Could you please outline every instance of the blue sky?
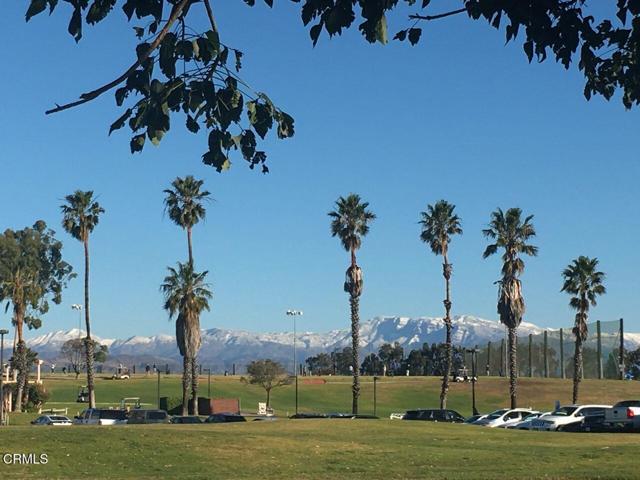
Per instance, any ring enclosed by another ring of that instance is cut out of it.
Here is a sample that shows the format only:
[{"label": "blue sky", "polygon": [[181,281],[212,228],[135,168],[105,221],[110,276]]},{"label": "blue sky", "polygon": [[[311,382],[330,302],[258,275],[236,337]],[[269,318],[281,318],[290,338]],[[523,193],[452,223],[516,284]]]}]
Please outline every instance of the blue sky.
[{"label": "blue sky", "polygon": [[[504,45],[504,36],[482,23],[455,17],[426,26],[419,46],[391,42],[388,46],[368,45],[355,30],[329,41],[324,35],[315,49],[299,19],[299,6],[281,0],[272,11],[262,5],[250,9],[239,0],[218,2],[217,19],[223,41],[244,51],[243,78],[296,118],[295,138],[265,142],[271,173],[265,176],[249,170],[239,158],[229,173],[219,174],[199,162],[207,138],[190,134],[174,119],[174,128],[157,149],[149,145],[141,155],[130,155],[126,129],[107,137],[108,126],[119,114],[111,93],[80,108],[45,118],[44,110],[115,78],[130,62],[136,38],[120,11],[95,28],[88,28],[78,46],[66,32],[66,3],[50,18],[42,16],[24,24],[24,4],[10,1],[0,22],[12,46],[3,49],[2,104],[0,118],[0,154],[5,174],[0,190],[1,228],[20,228],[42,218],[55,228],[65,243],[65,257],[82,273],[82,247],[61,230],[59,208],[62,197],[76,189],[94,189],[106,211],[92,238],[92,315],[96,335],[109,337],[172,332],[158,288],[168,266],[186,257],[186,236],[163,215],[163,191],[176,176],[191,174],[204,179],[215,200],[209,205],[207,220],[194,230],[194,252],[198,268],[208,269],[215,294],[211,312],[203,315],[202,326],[277,331],[291,328],[286,308],[304,309],[300,328],[319,331],[349,326],[348,299],[341,287],[349,256],[329,233],[328,212],[338,196],[357,191],[378,215],[358,257],[365,274],[365,289],[361,302],[361,319],[378,315],[441,316],[443,291],[440,262],[419,240],[419,212],[442,197],[457,205],[465,233],[452,244],[454,314],[471,314],[494,319],[499,258],[481,259],[486,242],[481,233],[495,207],[518,206],[535,217],[540,257],[527,259],[523,283],[528,309],[525,320],[545,326],[567,326],[573,321],[566,294],[560,294],[562,268],[580,254],[599,257],[609,292],[592,312],[592,319],[627,319],[627,330],[640,331],[637,267],[640,263],[637,180],[640,172],[637,144],[638,111],[626,112],[619,101],[584,100],[582,75],[552,62],[529,65],[519,45]],[[76,279],[64,293],[64,302],[44,316],[44,330],[72,328],[78,322],[69,305],[82,302],[82,282]],[[406,25],[399,15],[391,19],[393,32]],[[0,324],[8,325],[9,317],[2,313]]]}]

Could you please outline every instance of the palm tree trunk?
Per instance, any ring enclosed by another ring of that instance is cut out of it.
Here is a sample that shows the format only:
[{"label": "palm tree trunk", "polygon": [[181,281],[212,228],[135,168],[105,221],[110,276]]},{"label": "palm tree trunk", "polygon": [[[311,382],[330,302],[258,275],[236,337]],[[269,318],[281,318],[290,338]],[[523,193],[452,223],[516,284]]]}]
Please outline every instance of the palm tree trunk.
[{"label": "palm tree trunk", "polygon": [[192,230],[189,226],[189,228],[187,228],[188,250],[188,256],[189,262],[193,267],[193,263],[192,242]]},{"label": "palm tree trunk", "polygon": [[509,350],[509,385],[511,404],[511,408],[517,408],[517,328],[508,328]]},{"label": "palm tree trunk", "polygon": [[184,416],[188,415],[189,394],[189,390],[191,383],[190,374],[191,376],[191,370],[190,365],[191,361],[189,356],[185,354],[183,357],[183,370],[182,385],[183,389],[182,402],[182,415]]},{"label": "palm tree trunk", "polygon": [[352,400],[352,414],[358,414],[358,400],[360,392],[359,373],[359,297],[350,295],[351,317],[352,339],[352,365],[353,369]]},{"label": "palm tree trunk", "polygon": [[198,415],[198,391],[199,373],[197,370],[197,366],[196,357],[194,356],[191,361],[191,395],[193,402],[193,415]]},{"label": "palm tree trunk", "polygon": [[440,409],[446,409],[447,401],[447,396],[449,388],[449,379],[451,375],[452,355],[452,341],[451,337],[452,333],[452,328],[450,314],[452,303],[450,299],[450,286],[451,268],[446,253],[444,255],[443,271],[443,275],[445,279],[445,286],[446,294],[444,302],[445,310],[445,316],[444,320],[446,328],[445,353],[445,365],[441,388],[440,403]]},{"label": "palm tree trunk", "polygon": [[15,352],[15,366],[18,370],[17,383],[17,389],[15,401],[15,412],[22,412],[23,398],[24,394],[27,390],[28,380],[27,355],[26,345],[23,339],[24,306],[22,304],[22,299],[19,297],[17,303],[14,303],[14,317],[16,324],[16,331],[18,340]]},{"label": "palm tree trunk", "polygon": [[85,318],[86,334],[85,343],[87,374],[87,385],[89,396],[89,408],[95,408],[96,404],[95,400],[94,381],[94,352],[93,343],[91,339],[90,316],[89,289],[89,248],[88,235],[84,238],[85,267],[84,288]]},{"label": "palm tree trunk", "polygon": [[573,392],[572,399],[572,403],[576,404],[578,402],[579,392],[579,385],[581,381],[582,377],[583,370],[582,347],[582,340],[578,334],[575,342],[574,365]]}]

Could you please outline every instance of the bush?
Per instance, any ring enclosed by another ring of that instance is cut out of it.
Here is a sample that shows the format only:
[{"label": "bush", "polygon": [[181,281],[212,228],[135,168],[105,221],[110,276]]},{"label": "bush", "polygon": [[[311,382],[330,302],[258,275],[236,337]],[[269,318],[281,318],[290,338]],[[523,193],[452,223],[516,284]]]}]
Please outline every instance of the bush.
[{"label": "bush", "polygon": [[[28,384],[28,398],[27,403],[24,409],[29,412],[35,412],[45,404],[48,400],[50,396],[49,392],[45,389],[43,385]],[[14,403],[18,401],[17,396],[17,389],[16,385],[12,385],[12,392]]]},{"label": "bush", "polygon": [[175,415],[180,415],[182,412],[182,397],[160,397],[160,409],[167,411],[168,414]]}]

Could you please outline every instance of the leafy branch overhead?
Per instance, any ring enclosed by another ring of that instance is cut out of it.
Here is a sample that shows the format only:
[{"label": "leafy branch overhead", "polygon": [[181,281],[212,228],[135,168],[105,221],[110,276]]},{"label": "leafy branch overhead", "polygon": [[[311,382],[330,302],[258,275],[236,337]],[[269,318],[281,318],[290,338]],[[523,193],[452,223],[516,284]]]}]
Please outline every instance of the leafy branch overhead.
[{"label": "leafy branch overhead", "polygon": [[[503,29],[507,43],[516,41],[520,35],[524,52],[530,62],[535,58],[541,63],[551,55],[567,69],[576,61],[586,80],[584,95],[588,99],[597,94],[609,100],[619,89],[625,108],[640,104],[640,0],[615,0],[591,2],[584,0],[526,0],[510,1],[488,0],[459,0],[456,8],[451,8],[452,2],[434,2],[427,0],[302,0],[302,22],[310,26],[310,36],[315,46],[323,29],[330,37],[350,28],[359,15],[361,22],[358,27],[367,41],[387,43],[387,14],[403,5],[408,12],[409,26],[395,34],[394,39],[416,44],[421,40],[423,23],[459,16],[474,20],[483,19],[496,29]],[[616,18],[596,20],[593,11],[596,4],[616,8]],[[433,11],[439,8],[450,8],[443,11]]]},{"label": "leafy branch overhead", "polygon": [[[142,151],[147,140],[157,145],[170,129],[172,114],[181,114],[188,130],[197,134],[203,127],[208,133],[208,146],[202,161],[220,171],[229,168],[231,151],[237,151],[252,168],[260,165],[263,172],[268,172],[265,152],[258,149],[258,141],[274,128],[279,139],[294,135],[294,119],[281,110],[263,93],[254,92],[238,75],[242,65],[242,52],[222,43],[211,4],[222,0],[51,0],[31,0],[25,16],[27,20],[46,11],[52,13],[61,2],[70,6],[68,30],[76,41],[81,41],[84,26],[94,25],[116,11],[122,11],[139,39],[132,64],[114,80],[81,95],[77,101],[55,107],[45,113],[55,113],[87,103],[113,89],[117,105],[125,109],[110,127],[110,133],[127,125],[133,134],[130,143],[132,153]],[[597,94],[609,99],[619,90],[624,107],[629,108],[640,103],[640,0],[601,0],[590,4],[583,0],[459,0],[455,2],[432,2],[428,0],[289,0],[301,4],[301,18],[315,46],[324,30],[330,36],[339,35],[357,22],[359,30],[368,42],[388,43],[388,16],[393,10],[401,16],[404,28],[395,33],[394,39],[415,45],[425,38],[423,27],[433,21],[484,20],[493,27],[504,32],[507,43],[520,40],[527,59],[541,62],[552,56],[567,69],[575,62],[585,77],[584,95],[588,99]],[[615,18],[595,19],[595,3],[601,6],[605,3],[616,10]],[[206,18],[209,24],[207,32],[197,32],[188,23],[195,18]],[[243,0],[250,7],[256,6],[256,0]],[[264,4],[272,8],[274,0],[264,0]]]},{"label": "leafy branch overhead", "polygon": [[[68,30],[77,42],[82,38],[83,24],[93,25],[105,19],[119,2],[128,22],[139,22],[132,28],[140,43],[136,46],[135,61],[121,76],[99,88],[81,95],[79,100],[65,105],[58,105],[45,113],[54,113],[86,103],[115,88],[116,105],[125,109],[110,127],[109,134],[127,125],[132,133],[130,144],[131,153],[142,151],[147,140],[157,146],[171,127],[171,115],[181,112],[187,129],[194,134],[204,127],[208,132],[208,147],[202,158],[203,162],[219,171],[229,169],[231,151],[238,151],[252,169],[259,165],[264,173],[268,172],[266,153],[258,149],[258,136],[263,140],[270,130],[275,129],[278,138],[288,138],[294,135],[294,119],[277,107],[266,94],[253,91],[238,75],[242,65],[242,52],[221,43],[209,0],[112,0],[66,0],[72,7]],[[47,10],[52,13],[58,5],[58,0],[31,0],[26,16],[27,21],[32,17]],[[203,33],[196,32],[187,24],[192,8],[195,15],[206,13],[211,28]]]}]

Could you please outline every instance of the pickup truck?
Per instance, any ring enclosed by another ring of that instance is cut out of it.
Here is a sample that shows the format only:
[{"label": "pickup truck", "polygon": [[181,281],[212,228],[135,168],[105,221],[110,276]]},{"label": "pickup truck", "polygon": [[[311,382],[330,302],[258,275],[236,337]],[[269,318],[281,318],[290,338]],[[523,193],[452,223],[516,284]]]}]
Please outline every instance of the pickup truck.
[{"label": "pickup truck", "polygon": [[640,428],[640,400],[627,400],[616,403],[611,409],[605,410],[605,414],[604,423],[607,425],[633,429],[637,429]]},{"label": "pickup truck", "polygon": [[612,407],[609,405],[567,405],[559,408],[550,414],[533,420],[530,428],[531,430],[554,431],[561,431],[568,425],[576,423],[581,423],[586,417],[593,416],[602,416],[606,410]]},{"label": "pickup truck", "polygon": [[74,417],[74,424],[85,425],[118,425],[127,423],[126,411],[115,409],[99,409],[89,408],[82,411],[79,416]]}]

